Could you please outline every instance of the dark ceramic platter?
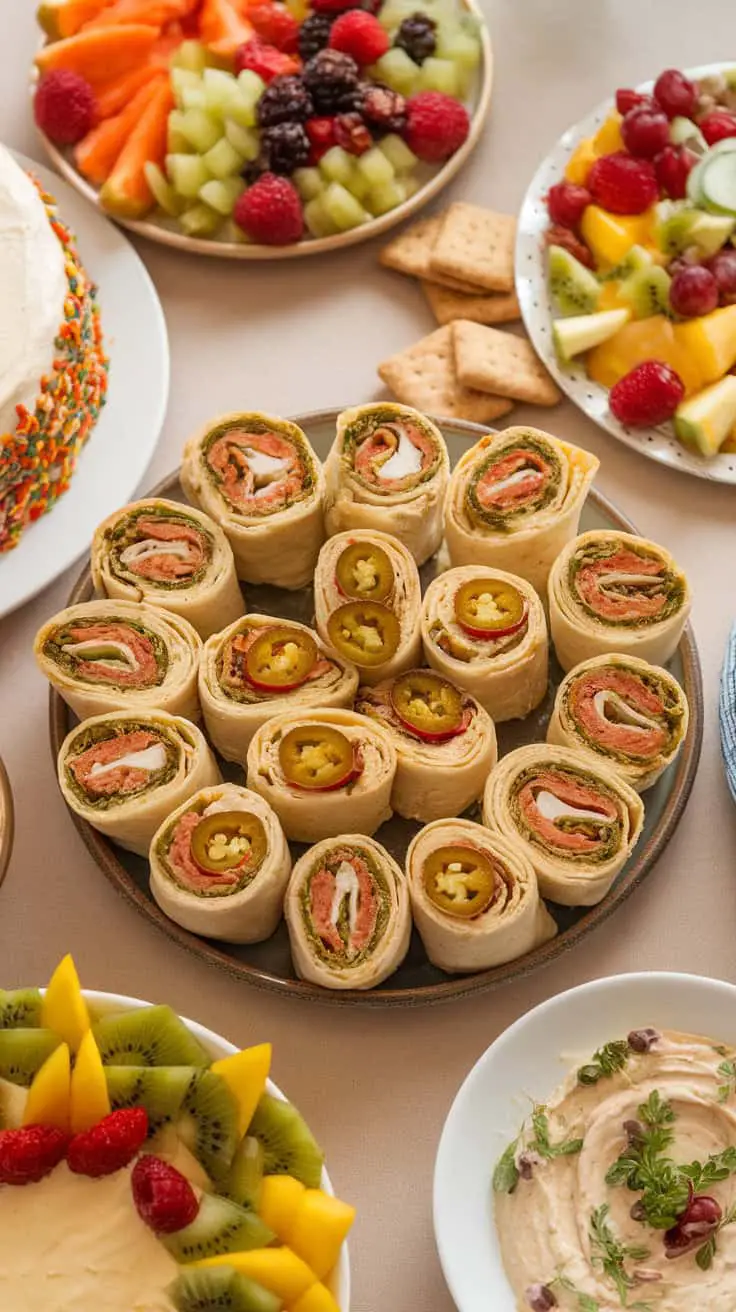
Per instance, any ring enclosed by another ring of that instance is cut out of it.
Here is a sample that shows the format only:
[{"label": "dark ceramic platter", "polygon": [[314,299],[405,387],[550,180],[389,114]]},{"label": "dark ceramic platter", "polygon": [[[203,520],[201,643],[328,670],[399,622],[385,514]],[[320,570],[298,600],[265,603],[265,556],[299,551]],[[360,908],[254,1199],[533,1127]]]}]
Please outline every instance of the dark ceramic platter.
[{"label": "dark ceramic platter", "polygon": [[[689,624],[670,668],[685,688],[691,711],[689,731],[679,758],[644,796],[646,815],[643,833],[636,850],[604,899],[590,909],[549,906],[560,928],[556,939],[503,966],[466,976],[446,974],[430,964],[415,929],[405,963],[385,983],[369,992],[326,990],[297,979],[291,961],[288,938],[284,922],[270,939],[261,944],[236,946],[205,939],[185,931],[165,916],[148,891],[148,862],[115,846],[70,812],[90,852],[108,879],[145,916],[184,948],[237,978],[268,990],[308,1000],[341,1005],[398,1006],[429,1004],[486,990],[546,965],[607,919],[651,871],[678,825],[692,787],[700,752],[703,728],[702,679],[693,630]],[[527,719],[498,726],[499,754],[529,742],[543,741],[561,672],[553,658],[547,698]],[[248,586],[248,609],[311,623],[313,612],[311,588],[296,594],[273,588]],[[581,531],[605,527],[635,532],[634,526],[596,490],[590,491],[582,514]],[[325,458],[334,436],[337,411],[295,417],[295,421],[305,430],[321,459]],[[421,826],[394,816],[375,836],[403,865],[408,843]],[[488,429],[458,421],[441,424],[453,465],[470,445]],[[54,759],[75,718],[53,689],[50,695],[50,736]],[[69,605],[90,599],[94,594],[89,567],[85,567],[68,600]],[[185,500],[176,473],[154,488],[150,494]],[[225,777],[244,784],[239,767],[220,762]],[[436,571],[432,561],[421,572],[425,588]],[[294,857],[306,849],[299,844],[291,844]],[[350,815],[346,809],[345,830],[350,831]]]}]

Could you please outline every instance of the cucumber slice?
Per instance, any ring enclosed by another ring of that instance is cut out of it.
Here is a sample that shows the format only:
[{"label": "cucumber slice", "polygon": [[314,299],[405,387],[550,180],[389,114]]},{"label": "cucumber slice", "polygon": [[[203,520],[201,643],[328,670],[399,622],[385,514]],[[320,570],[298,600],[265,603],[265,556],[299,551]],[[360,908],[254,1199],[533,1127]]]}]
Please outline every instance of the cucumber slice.
[{"label": "cucumber slice", "polygon": [[730,151],[721,153],[709,160],[702,175],[701,186],[704,202],[708,209],[720,214],[736,214],[736,155]]},{"label": "cucumber slice", "polygon": [[703,203],[703,197],[701,188],[702,184],[702,179],[705,169],[711,158],[710,153],[707,156],[692,168],[688,176],[686,187],[687,198],[693,205],[698,206]]}]

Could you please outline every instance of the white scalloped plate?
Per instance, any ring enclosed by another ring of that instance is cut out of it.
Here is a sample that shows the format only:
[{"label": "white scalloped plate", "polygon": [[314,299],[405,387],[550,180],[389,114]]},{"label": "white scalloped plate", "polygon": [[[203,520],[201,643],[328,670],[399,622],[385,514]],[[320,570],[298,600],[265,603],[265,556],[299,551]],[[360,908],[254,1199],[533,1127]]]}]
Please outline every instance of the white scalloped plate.
[{"label": "white scalloped plate", "polygon": [[[524,323],[535,349],[564,392],[587,416],[617,439],[646,457],[699,478],[736,485],[736,452],[718,455],[708,460],[689,451],[675,438],[671,423],[646,429],[630,429],[618,422],[609,410],[607,389],[591,381],[580,364],[567,367],[560,366],[553,346],[551,328],[553,310],[548,289],[542,237],[549,220],[544,197],[551,186],[562,179],[567,162],[580,140],[594,134],[612,109],[612,99],[607,99],[585,118],[565,132],[538,168],[529,186],[520,211],[516,252],[516,285]],[[686,70],[690,77],[703,77],[736,65],[736,59]],[[643,92],[651,91],[653,83],[649,81],[636,88]]]}]

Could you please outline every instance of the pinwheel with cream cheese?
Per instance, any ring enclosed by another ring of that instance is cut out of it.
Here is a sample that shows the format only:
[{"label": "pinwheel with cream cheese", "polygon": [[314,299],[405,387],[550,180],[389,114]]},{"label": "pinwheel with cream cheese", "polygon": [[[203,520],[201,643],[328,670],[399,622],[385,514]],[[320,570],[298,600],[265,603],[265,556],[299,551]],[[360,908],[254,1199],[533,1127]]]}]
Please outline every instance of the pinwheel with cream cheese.
[{"label": "pinwheel with cream cheese", "polygon": [[54,615],[40,628],[34,643],[34,654],[43,674],[80,719],[114,710],[156,709],[198,720],[200,713],[197,685],[201,640],[189,621],[152,605],[107,599],[76,604]]},{"label": "pinwheel with cream cheese", "polygon": [[255,733],[247,753],[247,786],[265,798],[277,814],[288,838],[309,843],[340,834],[348,818],[354,829],[371,835],[392,815],[390,800],[396,769],[396,753],[389,734],[372,720],[348,710],[324,709],[303,709],[274,716]]},{"label": "pinwheel with cream cheese", "polygon": [[631,854],[640,835],[644,818],[644,807],[638,794],[609,765],[593,761],[590,756],[569,748],[535,743],[516,749],[501,759],[491,772],[483,797],[483,822],[492,830],[521,843],[537,874],[542,896],[565,906],[591,906],[601,901]]},{"label": "pinwheel with cream cheese", "polygon": [[691,607],[690,587],[684,572],[680,570],[670,553],[650,540],[615,530],[596,530],[582,534],[571,542],[555,561],[549,580],[549,608],[551,635],[559,663],[566,672],[583,661],[612,652],[634,656],[663,666],[678,647]]},{"label": "pinwheel with cream cheese", "polygon": [[315,625],[322,640],[332,646],[342,658],[358,667],[362,683],[372,684],[393,677],[417,664],[421,654],[421,590],[418,570],[409,550],[395,536],[371,530],[340,533],[326,542],[319,555],[314,580]]},{"label": "pinwheel with cream cheese", "polygon": [[412,924],[406,876],[383,846],[361,833],[347,833],[320,842],[305,853],[295,864],[287,891],[284,909],[290,938],[293,961],[300,978],[327,988],[367,990],[381,983],[399,967],[408,950]]},{"label": "pinwheel with cream cheese", "polygon": [[401,540],[420,566],[438,549],[443,535],[443,508],[449,473],[449,460],[445,441],[438,427],[414,408],[383,402],[346,409],[338,418],[336,438],[325,465],[326,488],[325,521],[329,536],[355,529],[385,530]]},{"label": "pinwheel with cream cheese", "polygon": [[160,711],[128,710],[92,717],[81,722],[66,736],[58,756],[58,781],[64,799],[75,814],[121,846],[146,857],[154,834],[166,816],[200,789],[221,782],[218,767],[202,732],[190,721]]},{"label": "pinwheel with cream cheese", "polygon": [[130,601],[145,601],[186,618],[203,638],[222,629],[243,614],[245,608],[236,573],[233,552],[223,531],[209,516],[194,508],[161,498],[149,498],[123,507],[100,524],[94,534],[91,553],[91,570],[97,593]]},{"label": "pinwheel with cream cheese", "polygon": [[594,455],[534,428],[514,427],[483,437],[461,457],[452,474],[445,509],[445,534],[452,566],[480,564],[512,571],[528,580],[543,597],[551,565],[567,542],[577,533],[582,507],[600,462]]},{"label": "pinwheel with cream cheese", "polygon": [[520,844],[467,819],[438,820],[419,831],[407,851],[406,866],[413,916],[429,958],[433,964],[448,972],[468,972],[488,969],[512,961],[554,937],[558,927],[540,897],[535,870]]},{"label": "pinwheel with cream cheese", "polygon": [[525,716],[542,701],[547,691],[548,667],[548,637],[544,609],[538,594],[526,580],[498,569],[479,565],[451,569],[435,578],[425,593],[421,628],[425,659],[436,671],[474,696],[497,723]]},{"label": "pinwheel with cream cheese", "polygon": [[150,847],[150,885],[154,898],[166,915],[188,931],[229,943],[251,943],[263,941],[274,932],[282,916],[284,894],[292,867],[289,849],[278,818],[261,796],[245,788],[226,782],[199,790],[166,818],[153,837]]},{"label": "pinwheel with cream cheese", "polygon": [[226,414],[208,425],[188,441],[183,454],[181,481],[187,496],[222,527],[233,550],[238,577],[253,584],[268,584],[294,590],[310,584],[319,550],[325,536],[323,514],[324,477],[321,466],[304,432],[294,423],[258,412]]}]

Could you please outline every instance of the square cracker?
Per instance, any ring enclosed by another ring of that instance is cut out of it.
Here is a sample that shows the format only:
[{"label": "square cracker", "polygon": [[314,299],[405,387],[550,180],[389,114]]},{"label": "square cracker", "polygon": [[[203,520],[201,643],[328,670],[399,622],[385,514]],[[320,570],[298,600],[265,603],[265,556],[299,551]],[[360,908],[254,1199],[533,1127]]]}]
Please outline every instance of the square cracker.
[{"label": "square cracker", "polygon": [[451,289],[468,293],[479,290],[474,285],[451,276],[433,273],[430,268],[430,257],[434,243],[443,221],[442,215],[420,220],[406,229],[379,251],[379,261],[386,267],[410,276],[438,281]]},{"label": "square cracker", "polygon": [[441,326],[459,319],[488,325],[513,321],[520,319],[520,306],[515,292],[501,293],[466,294],[426,281],[421,281],[422,288],[437,321]]},{"label": "square cracker", "polygon": [[541,406],[552,406],[560,400],[560,391],[539,359],[529,341],[497,329],[466,321],[456,321],[451,326],[458,380],[465,386]]},{"label": "square cracker", "polygon": [[379,365],[378,374],[401,403],[413,406],[421,411],[445,418],[458,418],[481,423],[488,423],[509,411],[513,404],[510,400],[464,387],[458,381],[455,369],[451,324],[438,329],[409,348]]},{"label": "square cracker", "polygon": [[490,291],[511,292],[514,286],[514,251],[517,223],[513,216],[501,214],[462,202],[455,202],[447,211],[433,245],[430,260],[430,278],[449,276]]}]

